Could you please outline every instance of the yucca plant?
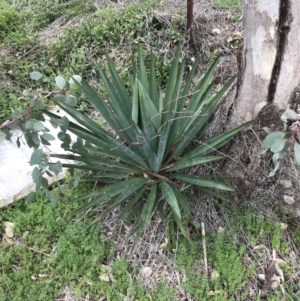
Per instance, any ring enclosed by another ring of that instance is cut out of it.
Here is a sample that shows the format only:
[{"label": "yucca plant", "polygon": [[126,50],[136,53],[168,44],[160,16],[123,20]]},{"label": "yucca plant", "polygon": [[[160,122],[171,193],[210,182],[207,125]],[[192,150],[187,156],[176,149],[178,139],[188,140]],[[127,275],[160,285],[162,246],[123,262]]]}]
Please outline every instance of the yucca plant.
[{"label": "yucca plant", "polygon": [[[77,200],[90,199],[80,210],[86,210],[96,206],[106,213],[123,204],[119,219],[129,219],[134,221],[130,234],[135,230],[139,238],[157,207],[167,214],[171,213],[174,220],[184,236],[189,237],[182,216],[191,216],[188,200],[191,195],[181,189],[184,185],[197,186],[200,191],[222,197],[214,189],[229,191],[234,190],[225,184],[209,178],[188,174],[187,170],[194,166],[223,159],[223,156],[210,154],[224,145],[250,123],[244,124],[206,142],[188,152],[187,148],[192,140],[202,135],[207,124],[220,104],[222,96],[232,84],[233,78],[217,93],[212,93],[212,76],[217,64],[217,60],[213,63],[197,85],[193,83],[197,66],[197,60],[184,81],[185,60],[180,61],[180,49],[178,49],[170,70],[168,82],[164,93],[158,85],[156,74],[154,57],[151,53],[148,69],[146,67],[144,57],[139,47],[137,63],[132,63],[132,72],[129,77],[130,85],[130,94],[126,89],[111,60],[107,56],[108,74],[96,63],[95,68],[99,74],[108,96],[107,100],[102,96],[85,81],[77,82],[78,87],[83,91],[89,101],[107,122],[110,130],[104,128],[63,101],[59,101],[58,105],[79,123],[69,122],[68,130],[79,137],[77,144],[67,150],[74,154],[52,156],[63,159],[74,160],[74,164],[63,164],[64,167],[90,171],[88,180],[104,183],[102,187],[81,196]],[[46,113],[51,117],[56,117],[52,113]],[[191,86],[195,86],[192,93]]]}]

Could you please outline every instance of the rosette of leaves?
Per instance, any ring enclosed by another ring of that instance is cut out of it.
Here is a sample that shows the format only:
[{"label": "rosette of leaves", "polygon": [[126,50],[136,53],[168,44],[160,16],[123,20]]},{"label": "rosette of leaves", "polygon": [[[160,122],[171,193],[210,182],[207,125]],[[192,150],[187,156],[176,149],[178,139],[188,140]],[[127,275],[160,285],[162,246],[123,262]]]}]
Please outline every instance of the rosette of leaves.
[{"label": "rosette of leaves", "polygon": [[[212,94],[212,76],[217,64],[217,60],[213,63],[196,86],[193,82],[197,66],[197,60],[185,80],[183,80],[186,68],[185,60],[180,61],[180,50],[178,49],[169,72],[169,77],[165,91],[159,87],[156,74],[154,58],[151,54],[149,65],[147,69],[141,49],[139,49],[137,63],[133,62],[131,75],[129,76],[130,86],[128,92],[109,57],[107,57],[108,73],[96,63],[95,68],[101,78],[108,95],[107,100],[85,81],[77,82],[78,87],[83,91],[89,101],[106,121],[111,130],[104,128],[68,104],[61,95],[58,105],[78,122],[76,123],[69,121],[68,130],[77,135],[78,139],[68,150],[71,155],[52,155],[57,158],[73,160],[74,164],[63,164],[64,167],[89,171],[88,181],[101,182],[104,186],[79,197],[75,200],[90,200],[78,211],[83,211],[95,207],[102,209],[105,214],[122,205],[123,210],[118,218],[134,220],[130,233],[136,231],[138,238],[143,233],[153,213],[157,208],[166,218],[171,213],[175,222],[184,235],[188,238],[184,216],[192,217],[188,201],[191,196],[187,191],[182,189],[183,185],[194,186],[201,191],[221,197],[215,190],[233,191],[232,187],[211,178],[188,174],[189,168],[224,158],[219,155],[211,155],[215,150],[223,146],[239,132],[251,123],[246,123],[206,142],[190,151],[188,147],[193,139],[202,135],[207,124],[220,104],[223,95],[231,85],[234,79],[230,80],[219,92]],[[55,115],[45,111],[53,120]]]}]

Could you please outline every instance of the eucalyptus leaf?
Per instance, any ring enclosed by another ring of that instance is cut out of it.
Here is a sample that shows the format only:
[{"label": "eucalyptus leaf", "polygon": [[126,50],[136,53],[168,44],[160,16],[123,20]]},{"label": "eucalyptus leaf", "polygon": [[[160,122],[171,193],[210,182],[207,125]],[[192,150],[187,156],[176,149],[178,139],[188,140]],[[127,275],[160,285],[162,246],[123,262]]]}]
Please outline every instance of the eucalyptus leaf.
[{"label": "eucalyptus leaf", "polygon": [[79,83],[81,82],[82,78],[80,75],[74,75],[69,79],[69,83],[70,85],[74,85],[75,83],[75,81]]},{"label": "eucalyptus leaf", "polygon": [[74,187],[77,187],[80,181],[80,178],[78,174],[75,174],[74,177]]},{"label": "eucalyptus leaf", "polygon": [[35,100],[34,98],[34,106],[37,107],[37,108],[42,110],[43,108],[44,110],[44,100],[43,102],[40,98],[36,98]]},{"label": "eucalyptus leaf", "polygon": [[55,82],[57,86],[60,90],[64,90],[66,88],[67,84],[66,80],[61,76],[57,76],[55,79]]},{"label": "eucalyptus leaf", "polygon": [[21,117],[23,113],[23,110],[19,108],[15,109],[11,108],[11,111],[12,117],[17,118]]},{"label": "eucalyptus leaf", "polygon": [[38,71],[34,71],[30,73],[30,78],[33,80],[37,81],[43,77],[43,74]]},{"label": "eucalyptus leaf", "polygon": [[270,149],[273,153],[281,152],[285,147],[286,143],[287,140],[285,139],[280,138],[276,138],[273,142]]},{"label": "eucalyptus leaf", "polygon": [[27,203],[31,203],[34,199],[35,197],[35,193],[34,192],[30,192],[27,196],[26,199]]},{"label": "eucalyptus leaf", "polygon": [[55,118],[51,117],[50,119],[50,123],[54,129],[58,128],[59,123],[59,119],[57,118]]},{"label": "eucalyptus leaf", "polygon": [[46,190],[48,190],[48,185],[49,187],[48,180],[46,178],[42,177],[41,178],[41,186]]},{"label": "eucalyptus leaf", "polygon": [[50,163],[49,166],[49,170],[53,172],[57,175],[62,171],[62,163],[59,161],[55,163]]},{"label": "eucalyptus leaf", "polygon": [[35,120],[44,121],[45,121],[45,119],[42,112],[38,111],[37,112],[33,112],[32,115],[32,116]]},{"label": "eucalyptus leaf", "polygon": [[276,139],[278,139],[280,140],[285,138],[285,133],[283,132],[273,132],[269,134],[268,135],[265,139],[262,144],[262,148],[265,149],[271,148],[274,143]]},{"label": "eucalyptus leaf", "polygon": [[32,173],[32,178],[35,183],[36,183],[40,180],[41,174],[40,170],[36,167],[35,167]]},{"label": "eucalyptus leaf", "polygon": [[65,116],[63,117],[61,117],[58,122],[59,122],[59,126],[61,130],[65,133],[67,130],[69,125],[69,121],[67,117]]},{"label": "eucalyptus leaf", "polygon": [[294,148],[295,160],[296,161],[298,166],[300,166],[300,147],[299,143],[295,142]]},{"label": "eucalyptus leaf", "polygon": [[71,143],[71,138],[69,134],[66,134],[62,132],[59,132],[57,136],[59,140],[61,140],[63,142],[67,143]]},{"label": "eucalyptus leaf", "polygon": [[279,153],[274,153],[272,157],[272,159],[274,166],[275,166],[280,158],[280,153],[278,152]]},{"label": "eucalyptus leaf", "polygon": [[40,121],[33,121],[33,129],[38,132],[40,131],[44,131],[45,129],[45,128],[42,122]]},{"label": "eucalyptus leaf", "polygon": [[35,148],[39,147],[40,143],[39,137],[38,134],[39,133],[33,132],[32,131],[31,136],[32,142],[34,147],[37,147]]},{"label": "eucalyptus leaf", "polygon": [[50,146],[52,144],[50,142],[44,139],[42,138],[44,137],[40,137],[41,143],[46,146]]},{"label": "eucalyptus leaf", "polygon": [[50,193],[49,200],[50,198],[50,202],[53,208],[54,207],[55,207],[57,203],[57,197],[54,193]]},{"label": "eucalyptus leaf", "polygon": [[72,95],[67,95],[66,98],[66,103],[71,106],[74,107],[77,105],[77,101],[78,102],[76,97]]},{"label": "eucalyptus leaf", "polygon": [[33,121],[31,120],[26,120],[25,123],[25,128],[28,130],[32,130],[33,128]]},{"label": "eucalyptus leaf", "polygon": [[278,160],[273,170],[269,173],[268,177],[273,177],[276,173],[276,172],[278,169],[280,165],[280,163]]},{"label": "eucalyptus leaf", "polygon": [[42,150],[40,149],[38,149],[34,151],[31,156],[30,161],[30,165],[40,164],[39,163],[41,162],[44,155]]},{"label": "eucalyptus leaf", "polygon": [[41,136],[44,140],[48,141],[52,141],[56,139],[55,138],[53,135],[46,133],[44,134],[41,135]]}]

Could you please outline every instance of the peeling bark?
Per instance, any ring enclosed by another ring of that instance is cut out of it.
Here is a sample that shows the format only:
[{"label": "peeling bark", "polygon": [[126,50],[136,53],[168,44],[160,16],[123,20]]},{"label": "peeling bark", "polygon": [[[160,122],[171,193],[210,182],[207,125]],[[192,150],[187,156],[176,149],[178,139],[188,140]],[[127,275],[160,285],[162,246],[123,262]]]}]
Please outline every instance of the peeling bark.
[{"label": "peeling bark", "polygon": [[279,18],[279,0],[270,1],[266,0],[255,1],[251,0],[245,0],[243,4],[244,25],[244,45],[242,67],[241,82],[235,103],[234,113],[246,121],[255,118],[263,106],[267,104],[268,93],[268,89],[276,56],[276,47],[278,39],[276,26]]},{"label": "peeling bark", "polygon": [[[286,22],[283,26],[289,26],[288,32],[286,35],[286,44],[282,55],[281,68],[279,76],[277,83],[276,94],[275,92],[273,103],[280,109],[286,109],[288,105],[293,108],[297,108],[297,106],[300,102],[300,100],[295,97],[295,93],[300,87],[300,0],[290,0],[290,7],[288,13],[288,18]],[[287,28],[283,28],[283,33],[287,32]],[[281,0],[284,2],[287,0]]]},{"label": "peeling bark", "polygon": [[[285,110],[295,102],[295,96],[300,90],[300,72],[298,72],[300,64],[300,0],[244,0],[243,6],[244,24],[244,45],[241,72],[239,79],[236,97],[232,105],[234,115],[239,117],[243,121],[247,121],[256,118],[264,106],[268,104],[273,104],[279,110]],[[229,116],[230,120],[235,116]]]},{"label": "peeling bark", "polygon": [[194,41],[193,36],[193,30],[192,26],[193,22],[193,11],[194,1],[192,0],[187,0],[187,27],[186,29],[189,35],[189,44],[193,44]]},{"label": "peeling bark", "polygon": [[289,108],[300,111],[300,0],[243,0],[244,36],[244,46],[242,56],[238,53],[237,58],[239,65],[239,73],[236,93],[231,93],[225,104],[227,118],[221,126],[226,129],[249,120],[256,119],[251,130],[241,133],[238,138],[233,140],[224,151],[230,159],[224,162],[221,168],[222,172],[233,175],[231,185],[237,190],[237,199],[254,198],[263,198],[271,191],[276,191],[276,199],[269,194],[266,201],[273,202],[283,200],[286,192],[283,188],[278,187],[277,183],[287,180],[294,184],[288,193],[299,203],[299,217],[300,215],[300,187],[299,174],[293,166],[293,153],[289,151],[286,159],[282,164],[275,181],[267,177],[272,167],[271,153],[261,154],[261,142],[266,136],[263,126],[268,127],[272,130],[281,130],[283,125],[280,117],[282,112]]}]

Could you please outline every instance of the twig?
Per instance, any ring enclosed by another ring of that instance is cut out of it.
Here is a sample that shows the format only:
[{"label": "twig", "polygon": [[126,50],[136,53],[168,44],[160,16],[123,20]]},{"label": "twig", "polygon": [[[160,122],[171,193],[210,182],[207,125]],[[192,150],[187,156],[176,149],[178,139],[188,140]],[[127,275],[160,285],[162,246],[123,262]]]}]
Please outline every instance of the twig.
[{"label": "twig", "polygon": [[205,227],[204,222],[201,222],[201,228],[202,242],[203,248],[204,262],[204,266],[205,274],[208,275],[208,271],[207,256],[206,242],[205,233]]},{"label": "twig", "polygon": [[8,121],[7,123],[7,121],[0,125],[0,129],[2,129],[6,128],[11,125],[15,123],[17,121],[21,119],[32,111],[32,108],[29,109],[18,117],[12,120],[13,121]]},{"label": "twig", "polygon": [[38,253],[48,257],[51,258],[51,255],[43,252],[41,251],[39,251],[31,247],[27,247],[28,249],[36,253]]}]

